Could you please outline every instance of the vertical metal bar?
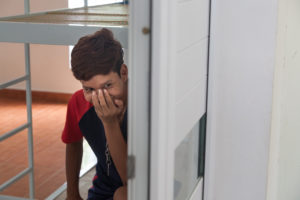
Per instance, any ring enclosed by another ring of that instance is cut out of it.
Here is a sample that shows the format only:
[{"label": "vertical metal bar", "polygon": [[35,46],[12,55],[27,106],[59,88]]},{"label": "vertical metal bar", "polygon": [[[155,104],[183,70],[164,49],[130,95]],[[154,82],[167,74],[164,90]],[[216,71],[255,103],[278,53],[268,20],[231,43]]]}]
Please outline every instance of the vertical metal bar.
[{"label": "vertical metal bar", "polygon": [[24,12],[25,14],[29,14],[30,12],[30,0],[24,0]]},{"label": "vertical metal bar", "polygon": [[[31,88],[31,82],[30,61],[30,50],[29,43],[24,43],[25,59],[25,72],[28,78],[26,82],[26,96],[27,116],[27,121],[29,125],[28,128],[28,151],[29,169],[31,169],[30,173],[29,174],[29,190],[30,199],[34,199],[34,175],[33,154],[33,145],[32,124],[32,109]],[[30,0],[24,0],[24,13],[29,15],[30,11]]]},{"label": "vertical metal bar", "polygon": [[25,65],[26,72],[26,76],[27,74],[28,78],[26,82],[26,95],[27,115],[27,120],[29,125],[28,128],[28,151],[29,167],[31,170],[30,174],[29,175],[30,195],[30,199],[34,199],[34,174],[33,155],[33,142],[32,123],[32,107],[31,88],[31,82],[30,63],[30,50],[29,43],[25,43],[24,45],[25,49],[25,61],[26,67]]},{"label": "vertical metal bar", "polygon": [[87,7],[88,5],[88,0],[84,0],[84,7]]}]

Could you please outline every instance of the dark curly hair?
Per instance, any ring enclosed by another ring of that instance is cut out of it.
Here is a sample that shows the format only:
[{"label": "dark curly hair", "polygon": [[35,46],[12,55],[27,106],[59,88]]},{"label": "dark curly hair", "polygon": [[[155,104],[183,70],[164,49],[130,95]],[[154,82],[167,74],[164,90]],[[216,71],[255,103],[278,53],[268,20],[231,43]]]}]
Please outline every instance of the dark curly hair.
[{"label": "dark curly hair", "polygon": [[74,47],[71,54],[71,60],[72,72],[76,79],[86,81],[90,80],[94,76],[100,74],[106,75],[112,71],[118,73],[120,76],[120,69],[123,63],[123,51],[120,42],[115,40],[113,34],[110,30],[104,28],[91,35],[88,35],[81,38]]}]

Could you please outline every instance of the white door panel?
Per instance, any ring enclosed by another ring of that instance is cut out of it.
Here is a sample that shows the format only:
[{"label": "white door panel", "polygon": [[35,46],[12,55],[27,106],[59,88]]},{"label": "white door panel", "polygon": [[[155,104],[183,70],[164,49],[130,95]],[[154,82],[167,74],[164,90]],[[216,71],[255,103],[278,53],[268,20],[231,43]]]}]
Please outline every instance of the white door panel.
[{"label": "white door panel", "polygon": [[208,36],[209,20],[209,0],[178,0],[176,6],[177,12],[176,10],[177,16],[176,27],[178,40],[177,41],[177,50],[181,50],[190,46]]},{"label": "white door panel", "polygon": [[168,0],[164,1],[156,0],[152,0],[153,4],[152,11],[152,35],[151,88],[151,139],[150,200],[176,200],[187,199],[198,200],[202,199],[203,172],[200,164],[203,157],[204,150],[199,150],[204,146],[202,134],[205,126],[206,101],[207,81],[207,72],[209,13],[210,0]]},{"label": "white door panel", "polygon": [[175,121],[173,122],[175,127],[175,140],[174,147],[176,148],[180,143],[187,135],[192,128],[200,119],[205,112],[206,110],[206,79],[203,78],[190,92],[188,95],[186,95],[184,99],[175,106]]},{"label": "white door panel", "polygon": [[193,89],[194,86],[207,77],[207,51],[208,39],[206,38],[181,52],[177,52],[178,56],[175,72],[175,82],[174,87],[176,88],[175,93],[175,98],[177,102],[184,97],[189,91]]}]

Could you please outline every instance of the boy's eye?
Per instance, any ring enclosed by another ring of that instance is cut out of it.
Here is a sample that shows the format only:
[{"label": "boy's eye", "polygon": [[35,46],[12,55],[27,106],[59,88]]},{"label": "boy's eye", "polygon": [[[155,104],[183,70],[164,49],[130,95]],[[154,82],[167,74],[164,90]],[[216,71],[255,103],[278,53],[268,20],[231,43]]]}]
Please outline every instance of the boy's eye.
[{"label": "boy's eye", "polygon": [[111,85],[111,83],[108,83],[103,86],[106,88],[106,89],[110,87]]},{"label": "boy's eye", "polygon": [[92,92],[93,89],[91,88],[85,88],[83,89],[87,92]]}]

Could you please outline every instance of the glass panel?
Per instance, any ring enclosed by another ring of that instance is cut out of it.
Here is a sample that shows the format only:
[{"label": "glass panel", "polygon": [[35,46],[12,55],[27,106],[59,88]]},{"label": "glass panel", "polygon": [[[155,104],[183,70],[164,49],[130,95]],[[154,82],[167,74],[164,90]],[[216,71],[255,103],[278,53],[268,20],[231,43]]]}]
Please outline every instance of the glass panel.
[{"label": "glass panel", "polygon": [[205,154],[205,150],[206,132],[206,121],[207,117],[206,113],[205,113],[200,120],[200,127],[199,146],[199,164],[198,173],[198,177],[203,176],[204,176],[204,168]]},{"label": "glass panel", "polygon": [[197,182],[198,178],[198,158],[199,152],[198,154],[199,144],[199,121],[176,149],[175,152],[175,169],[174,192],[174,200],[181,200],[186,199],[193,189]]},{"label": "glass panel", "polygon": [[192,129],[176,149],[175,152],[175,163],[174,186],[174,200],[182,200],[186,199],[190,196],[196,185],[200,177],[203,176],[204,167],[205,137],[206,114],[204,114],[202,118],[196,123]]}]

